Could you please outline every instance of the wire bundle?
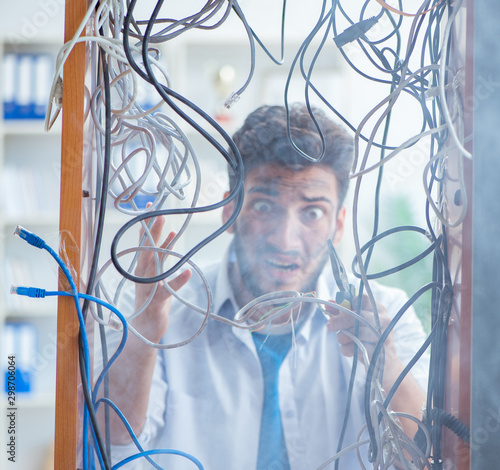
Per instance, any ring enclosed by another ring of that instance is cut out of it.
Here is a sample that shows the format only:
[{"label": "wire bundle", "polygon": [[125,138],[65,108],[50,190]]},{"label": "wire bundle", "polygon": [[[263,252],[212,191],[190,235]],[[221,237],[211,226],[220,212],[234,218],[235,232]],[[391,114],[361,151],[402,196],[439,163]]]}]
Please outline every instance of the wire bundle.
[{"label": "wire bundle", "polygon": [[[388,87],[390,93],[364,117],[355,129],[355,155],[351,177],[355,180],[353,211],[353,229],[356,254],[353,264],[353,271],[361,280],[361,291],[365,290],[376,313],[375,300],[370,288],[370,281],[398,272],[418,262],[430,254],[434,255],[434,273],[432,281],[418,289],[408,302],[394,318],[395,323],[408,307],[426,291],[432,291],[432,314],[430,335],[415,358],[409,364],[404,373],[408,373],[413,363],[431,345],[431,361],[425,423],[419,423],[420,448],[409,438],[401,435],[400,448],[393,440],[398,433],[387,409],[399,380],[381,403],[375,395],[383,369],[383,341],[394,324],[383,331],[368,368],[365,395],[365,408],[368,434],[370,439],[370,458],[375,468],[388,468],[396,459],[403,468],[430,468],[428,457],[432,453],[433,468],[438,468],[442,461],[441,440],[442,421],[432,420],[432,410],[442,410],[444,406],[444,380],[446,357],[447,327],[452,305],[452,280],[448,269],[447,248],[447,230],[461,224],[467,210],[466,192],[462,171],[463,159],[471,156],[463,147],[463,112],[458,89],[460,73],[450,61],[450,51],[456,42],[452,34],[461,3],[452,6],[440,1],[423,1],[415,14],[404,14],[401,1],[398,10],[379,2],[383,8],[373,17],[366,19],[367,2],[363,5],[357,22],[350,18],[340,2],[333,2],[334,17],[348,22],[351,26],[346,30],[352,36],[355,31],[357,46],[369,60],[373,75],[357,67],[346,52],[341,48],[342,55],[355,71],[367,79]],[[424,139],[430,139],[428,162],[424,169],[423,180],[426,197],[426,227],[398,226],[379,233],[380,197],[384,165],[394,158],[403,158],[404,151]],[[396,232],[418,231],[430,241],[429,247],[409,261],[379,273],[370,272],[370,263],[375,245],[384,238]],[[387,145],[392,114],[403,95],[407,95],[417,102],[422,112],[422,126],[420,132],[399,145]],[[370,240],[363,247],[360,241],[358,213],[365,175],[377,171],[373,228]],[[461,199],[458,217],[451,221],[448,214],[453,208],[451,203],[443,198],[446,186],[452,180],[458,182]],[[374,23],[371,18],[383,19],[395,28],[378,39],[379,32],[371,34],[369,29]],[[405,48],[401,34],[404,16],[412,17]],[[440,223],[437,234],[431,217],[436,216]],[[456,168],[446,160],[450,154],[455,156]],[[378,151],[379,157],[375,162],[367,163]],[[346,33],[338,34],[333,20],[336,39]],[[391,448],[388,458],[382,454]],[[440,203],[433,202],[437,194]]]},{"label": "wire bundle", "polygon": [[[355,154],[351,177],[355,183],[353,209],[353,229],[356,254],[352,269],[360,280],[360,296],[366,291],[377,313],[369,282],[400,271],[433,254],[435,271],[432,281],[417,289],[384,332],[378,325],[369,325],[380,339],[370,361],[356,336],[352,336],[367,367],[365,403],[366,425],[360,432],[358,442],[345,448],[342,436],[335,455],[319,468],[325,468],[344,454],[369,443],[369,456],[374,468],[387,469],[397,461],[404,469],[429,467],[429,455],[437,462],[442,460],[440,444],[442,421],[435,418],[444,405],[444,382],[447,323],[451,310],[453,285],[448,268],[446,245],[448,229],[460,225],[467,209],[466,193],[462,175],[462,160],[471,156],[464,147],[463,117],[458,84],[460,76],[450,58],[455,23],[460,4],[452,6],[442,0],[425,0],[415,13],[404,12],[401,0],[397,9],[377,0],[379,10],[370,17],[368,0],[361,7],[356,19],[348,11],[348,2],[323,0],[318,20],[294,57],[283,94],[287,110],[290,85],[297,68],[304,82],[304,99],[315,123],[311,100],[313,96],[355,132]],[[181,347],[199,336],[209,320],[218,320],[240,328],[257,329],[265,327],[270,320],[305,303],[328,304],[312,296],[291,292],[261,297],[242,309],[232,321],[212,313],[210,286],[191,257],[225,230],[236,218],[242,203],[242,165],[238,149],[220,125],[203,110],[176,91],[160,58],[160,45],[194,29],[209,30],[222,27],[231,14],[239,18],[248,36],[251,61],[249,75],[242,87],[227,99],[226,106],[231,106],[250,84],[255,68],[255,42],[277,65],[283,61],[286,0],[283,4],[281,30],[281,58],[274,58],[249,24],[238,1],[207,0],[201,10],[176,20],[165,15],[163,0],[158,0],[148,19],[136,19],[137,0],[130,0],[125,8],[119,0],[93,1],[74,39],[63,47],[58,57],[46,127],[50,128],[61,108],[62,65],[77,42],[87,42],[91,50],[90,77],[87,105],[95,146],[95,226],[88,242],[91,255],[86,295],[73,288],[71,294],[58,292],[46,295],[72,295],[78,305],[84,300],[81,316],[83,344],[85,315],[90,311],[101,331],[104,368],[93,389],[90,385],[87,346],[82,346],[82,360],[90,434],[85,428],[84,469],[91,468],[94,453],[87,437],[91,434],[100,468],[111,468],[108,451],[92,414],[101,404],[124,419],[119,409],[107,398],[95,399],[101,383],[106,390],[106,372],[124,345],[128,332],[135,334],[153,348]],[[125,281],[153,285],[148,301],[152,299],[160,282],[168,288],[167,280],[187,263],[202,279],[207,290],[207,306],[191,305],[174,291],[170,293],[200,314],[200,328],[191,337],[178,344],[155,344],[142,337],[127,322],[145,310],[147,302],[126,320],[116,307]],[[423,140],[430,141],[428,162],[422,176],[427,197],[426,212],[427,227],[401,226],[380,232],[380,201],[384,166]],[[314,86],[315,67],[321,54],[333,41],[348,65],[365,79],[387,89],[389,93],[355,126]],[[381,389],[384,341],[407,309],[427,291],[432,291],[432,327],[430,336],[387,395]],[[402,432],[397,419],[418,419],[390,411],[390,402],[399,384],[430,345],[431,352],[426,423],[417,422],[424,437],[421,448]],[[196,151],[184,130],[186,125],[197,133],[222,156],[238,180],[228,198],[206,206],[199,205],[201,173]],[[395,233],[417,232],[429,241],[428,248],[407,262],[375,274],[369,269],[374,247],[384,238]],[[186,230],[193,215],[217,209],[233,201],[236,207],[229,221],[184,254],[173,251],[174,245]],[[389,142],[392,114],[404,97],[417,103],[422,115],[420,132],[402,142]],[[377,173],[372,238],[362,245],[358,226],[360,199],[366,176]],[[98,268],[108,195],[117,210],[131,217],[115,234],[111,247],[111,258]],[[457,157],[457,178],[462,196],[461,213],[452,221],[442,190],[451,174],[445,160],[452,151]],[[183,217],[182,227],[166,248],[155,247],[150,228],[154,216]],[[155,276],[143,277],[134,274],[139,255],[147,251],[153,253],[156,266]],[[119,349],[108,360],[105,336],[109,326],[124,331]],[[137,223],[143,230],[139,246],[119,250],[120,239]],[[115,269],[122,277],[115,292],[109,292],[103,279],[109,269]],[[129,459],[145,458],[157,468],[149,454],[175,451],[144,452],[129,426],[139,453]],[[350,55],[354,49],[369,61],[369,70],[363,70]],[[149,103],[141,102],[140,89],[145,88],[155,94]],[[313,156],[295,147],[308,160],[320,162],[325,149]],[[265,307],[262,319],[249,325],[246,319]],[[346,405],[344,429],[349,418],[350,396]],[[106,320],[98,304],[113,312]],[[351,391],[358,363],[355,359],[351,380]],[[439,230],[434,229],[433,216],[440,220]],[[362,323],[361,313],[348,312]],[[183,455],[202,468],[193,456]],[[177,261],[167,266],[166,257]],[[407,36],[402,34],[410,21]],[[348,26],[339,33],[340,25]]]}]

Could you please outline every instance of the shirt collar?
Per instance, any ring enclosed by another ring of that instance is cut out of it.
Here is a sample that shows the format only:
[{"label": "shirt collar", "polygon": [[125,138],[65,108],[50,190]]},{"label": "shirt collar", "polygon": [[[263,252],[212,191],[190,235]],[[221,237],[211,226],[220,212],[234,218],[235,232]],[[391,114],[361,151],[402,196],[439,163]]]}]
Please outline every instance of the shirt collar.
[{"label": "shirt collar", "polygon": [[238,308],[232,289],[228,271],[229,269],[230,256],[232,256],[232,242],[225,253],[219,270],[218,270],[215,282],[215,293],[213,301],[213,313],[218,314],[222,307],[227,300],[231,303],[234,312],[237,312]]}]

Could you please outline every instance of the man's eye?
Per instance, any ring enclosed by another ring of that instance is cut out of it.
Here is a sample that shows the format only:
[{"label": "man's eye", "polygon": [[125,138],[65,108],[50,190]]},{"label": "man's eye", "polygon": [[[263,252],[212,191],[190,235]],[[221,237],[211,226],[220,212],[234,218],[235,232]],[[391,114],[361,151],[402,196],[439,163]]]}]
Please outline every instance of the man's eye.
[{"label": "man's eye", "polygon": [[253,204],[253,209],[260,213],[265,214],[270,213],[272,210],[272,206],[269,202],[260,200],[262,201],[255,201]]},{"label": "man's eye", "polygon": [[325,214],[323,210],[324,209],[322,209],[318,207],[314,207],[312,208],[308,208],[305,212],[305,214],[308,220],[312,220],[313,221],[321,219]]}]

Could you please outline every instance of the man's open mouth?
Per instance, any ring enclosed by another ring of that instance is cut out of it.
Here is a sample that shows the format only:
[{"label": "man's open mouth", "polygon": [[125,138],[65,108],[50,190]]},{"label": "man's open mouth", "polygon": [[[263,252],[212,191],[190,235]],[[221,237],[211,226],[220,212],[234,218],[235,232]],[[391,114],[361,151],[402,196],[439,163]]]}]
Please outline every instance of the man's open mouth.
[{"label": "man's open mouth", "polygon": [[299,269],[299,268],[298,264],[292,263],[284,263],[275,261],[267,260],[266,262],[271,268],[280,270],[285,271],[291,271]]}]

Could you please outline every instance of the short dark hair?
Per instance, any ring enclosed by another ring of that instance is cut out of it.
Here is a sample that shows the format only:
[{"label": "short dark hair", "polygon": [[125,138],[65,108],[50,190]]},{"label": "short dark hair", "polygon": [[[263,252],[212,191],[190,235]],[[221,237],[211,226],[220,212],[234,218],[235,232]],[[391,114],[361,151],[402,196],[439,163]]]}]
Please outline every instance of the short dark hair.
[{"label": "short dark hair", "polygon": [[[277,164],[295,170],[299,170],[312,165],[321,165],[333,171],[337,179],[339,206],[343,201],[348,190],[350,168],[352,163],[353,153],[353,140],[344,129],[330,119],[320,109],[313,109],[313,113],[324,139],[325,153],[322,159],[317,163],[308,159],[299,153],[290,142],[287,131],[287,119],[285,106],[261,106],[248,116],[240,129],[234,133],[233,139],[241,154],[244,167],[244,172],[248,173],[252,169],[263,164]],[[322,149],[322,142],[318,131],[306,106],[301,104],[294,104],[289,109],[290,133],[296,146],[309,156],[316,158],[320,156]],[[231,190],[237,182],[230,170],[229,179]]]}]

